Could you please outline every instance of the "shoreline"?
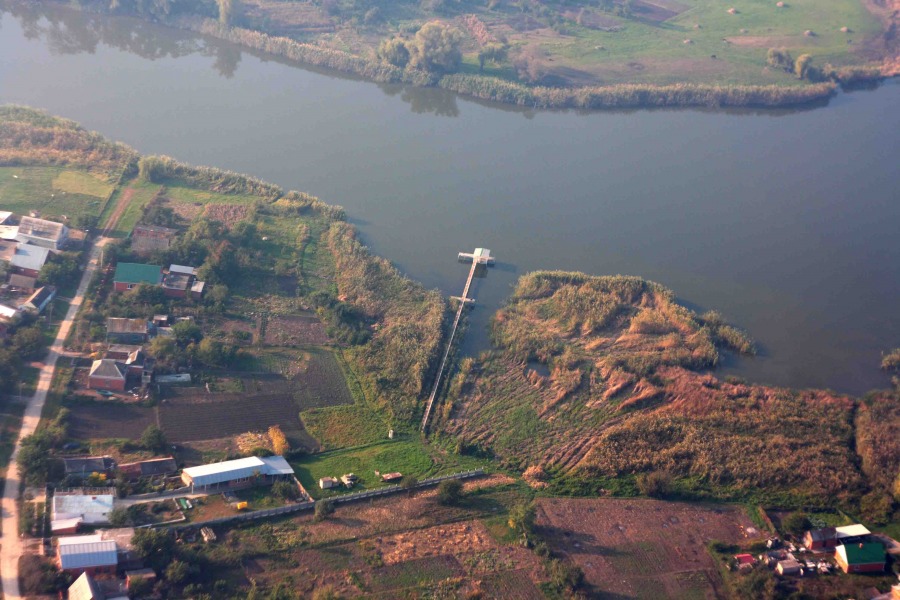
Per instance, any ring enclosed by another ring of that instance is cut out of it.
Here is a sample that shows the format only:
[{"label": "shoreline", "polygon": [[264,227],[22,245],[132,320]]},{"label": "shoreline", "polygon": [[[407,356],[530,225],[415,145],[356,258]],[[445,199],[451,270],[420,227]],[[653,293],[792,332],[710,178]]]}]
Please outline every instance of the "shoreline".
[{"label": "shoreline", "polygon": [[[158,25],[205,36],[249,50],[280,58],[298,66],[317,67],[360,77],[370,83],[397,84],[444,89],[466,98],[531,109],[561,110],[599,110],[677,108],[739,108],[774,109],[795,108],[825,103],[841,89],[854,89],[862,86],[877,85],[892,75],[875,66],[854,66],[837,69],[831,74],[832,80],[796,86],[764,85],[725,85],[682,83],[663,85],[637,83],[600,86],[566,87],[534,86],[483,75],[456,73],[437,75],[421,71],[411,71],[342,51],[271,35],[256,30],[222,26],[214,19],[199,17],[177,17],[163,21],[134,15],[128,16]],[[116,16],[79,5],[75,10],[111,17]]]}]

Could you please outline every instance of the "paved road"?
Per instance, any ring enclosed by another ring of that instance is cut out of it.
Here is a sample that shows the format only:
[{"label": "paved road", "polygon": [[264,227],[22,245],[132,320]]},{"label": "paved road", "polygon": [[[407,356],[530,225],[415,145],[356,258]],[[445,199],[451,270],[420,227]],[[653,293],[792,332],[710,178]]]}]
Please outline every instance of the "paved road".
[{"label": "paved road", "polygon": [[56,337],[51,346],[40,374],[35,393],[29,400],[24,413],[21,429],[8,468],[2,500],[2,538],[0,538],[0,574],[4,600],[21,600],[18,579],[18,561],[23,552],[24,544],[18,533],[18,512],[16,502],[19,495],[20,479],[16,459],[21,447],[21,439],[33,433],[39,422],[41,414],[51,383],[56,363],[63,351],[63,344],[70,331],[75,316],[83,301],[87,287],[99,265],[99,259],[102,247],[108,240],[104,238],[99,240],[91,250],[89,262]]}]

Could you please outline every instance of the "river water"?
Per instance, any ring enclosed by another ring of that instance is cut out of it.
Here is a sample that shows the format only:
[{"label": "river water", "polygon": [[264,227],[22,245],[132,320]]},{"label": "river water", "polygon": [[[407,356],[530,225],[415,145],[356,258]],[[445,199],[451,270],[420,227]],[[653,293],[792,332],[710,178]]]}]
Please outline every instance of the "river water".
[{"label": "river water", "polygon": [[165,153],[185,161],[237,170],[343,205],[373,251],[393,261],[404,273],[451,296],[460,294],[468,268],[456,262],[456,253],[485,245],[498,257],[498,265],[473,287],[478,301],[464,347],[469,353],[486,347],[489,315],[501,304],[519,275],[534,269],[582,270],[591,274],[636,274],[671,287],[685,304],[698,309],[714,308],[755,337],[762,352],[755,358],[727,357],[722,370],[761,383],[859,393],[889,384],[879,367],[881,352],[900,345],[900,146],[900,85],[891,82],[875,90],[840,94],[823,107],[798,111],[723,111],[671,110],[618,112],[530,111],[474,102],[443,91],[384,86],[294,66],[212,40],[132,20],[91,16],[63,9],[3,8],[0,2],[0,102],[26,103],[75,120],[144,153]]}]

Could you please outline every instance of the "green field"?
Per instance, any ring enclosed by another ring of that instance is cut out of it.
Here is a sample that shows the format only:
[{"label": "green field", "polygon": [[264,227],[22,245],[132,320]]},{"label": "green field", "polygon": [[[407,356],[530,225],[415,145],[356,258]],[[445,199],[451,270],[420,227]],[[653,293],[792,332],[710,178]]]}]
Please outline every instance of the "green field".
[{"label": "green field", "polygon": [[108,196],[114,187],[113,183],[97,175],[84,171],[59,167],[0,167],[0,207],[18,214],[27,214],[32,210],[36,210],[46,217],[60,217],[66,214],[72,221],[80,215],[99,215]]},{"label": "green field", "polygon": [[445,455],[434,449],[426,447],[417,440],[393,440],[361,447],[328,452],[306,456],[291,462],[298,479],[314,498],[329,497],[349,491],[341,487],[334,490],[320,490],[318,480],[323,477],[337,477],[352,472],[360,478],[353,491],[377,488],[385,485],[375,473],[399,472],[406,476],[413,476],[420,480],[425,478],[483,467],[485,462],[449,454]]},{"label": "green field", "polygon": [[122,195],[126,190],[131,189],[132,193],[131,199],[120,216],[115,226],[110,232],[110,237],[123,238],[128,236],[141,217],[143,207],[153,199],[159,189],[158,185],[144,182],[135,179],[123,184],[113,195],[102,215],[100,221],[102,225],[111,216],[121,200]]}]

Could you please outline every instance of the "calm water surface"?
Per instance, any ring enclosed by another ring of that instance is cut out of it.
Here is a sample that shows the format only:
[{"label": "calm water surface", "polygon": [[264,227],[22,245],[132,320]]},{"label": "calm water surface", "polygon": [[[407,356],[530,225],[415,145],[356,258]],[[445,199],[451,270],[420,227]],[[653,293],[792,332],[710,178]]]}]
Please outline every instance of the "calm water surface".
[{"label": "calm water surface", "polygon": [[456,254],[484,244],[502,261],[474,290],[479,301],[465,345],[470,353],[487,346],[486,324],[519,275],[534,269],[580,270],[594,274],[634,274],[664,283],[692,308],[716,308],[758,340],[762,355],[752,359],[728,359],[724,370],[763,383],[860,393],[889,383],[878,367],[881,352],[900,345],[900,155],[900,85],[891,82],[877,90],[839,95],[824,108],[792,112],[710,112],[687,110],[604,113],[532,112],[476,103],[441,91],[382,86],[287,65],[225,44],[131,20],[13,8],[0,13],[0,101],[29,104],[72,119],[147,153],[165,153],[191,163],[213,165],[252,174],[346,207],[370,247],[416,279],[449,295],[459,294],[468,269],[455,261]]}]

